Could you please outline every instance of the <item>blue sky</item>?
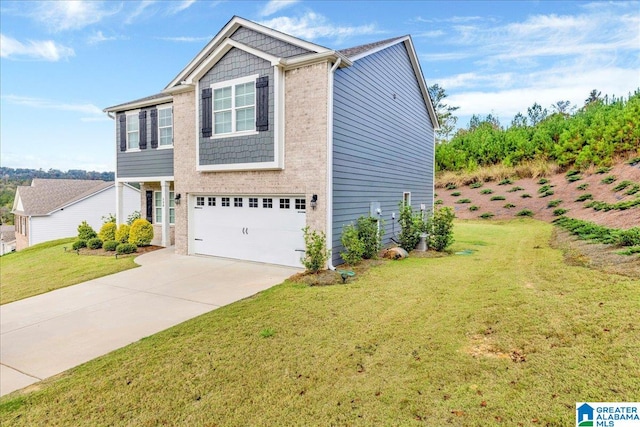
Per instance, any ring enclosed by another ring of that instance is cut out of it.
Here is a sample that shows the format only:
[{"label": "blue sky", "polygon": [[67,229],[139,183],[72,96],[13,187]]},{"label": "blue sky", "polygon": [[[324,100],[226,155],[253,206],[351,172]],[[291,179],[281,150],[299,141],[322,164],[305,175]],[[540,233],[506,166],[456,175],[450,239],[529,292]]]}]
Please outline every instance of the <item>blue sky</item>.
[{"label": "blue sky", "polygon": [[626,95],[640,86],[640,2],[516,1],[483,2],[395,1],[346,2],[314,1],[94,1],[16,2],[1,0],[0,5],[0,166],[111,171],[115,164],[114,122],[102,112],[103,108],[160,92],[178,73],[235,14],[330,48],[339,49],[411,33],[427,84],[439,83],[449,95],[449,104],[459,106],[459,125],[465,126],[472,114],[495,115],[507,126],[515,114],[536,102],[547,108],[556,101],[568,100],[580,107],[593,88],[605,94]]}]

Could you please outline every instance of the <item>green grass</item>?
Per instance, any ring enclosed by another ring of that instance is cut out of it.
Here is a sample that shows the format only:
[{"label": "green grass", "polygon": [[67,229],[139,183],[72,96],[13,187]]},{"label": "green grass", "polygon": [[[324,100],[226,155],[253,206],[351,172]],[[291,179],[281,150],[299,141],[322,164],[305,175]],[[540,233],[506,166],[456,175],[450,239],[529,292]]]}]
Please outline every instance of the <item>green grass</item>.
[{"label": "green grass", "polygon": [[637,292],[640,281],[564,264],[562,252],[549,247],[552,225],[528,219],[509,221],[456,222],[453,252],[472,250],[472,254],[390,261],[372,269],[347,286],[310,287],[288,282],[252,297],[211,312],[140,341],[45,381],[29,394],[16,393],[0,398],[0,424],[16,426],[53,425],[91,425],[134,426],[177,425],[200,426],[360,425],[435,426],[535,425],[566,426],[575,424],[575,401],[639,401],[640,336],[636,320],[640,305]]},{"label": "green grass", "polygon": [[[4,304],[57,289],[80,283],[89,280],[136,267],[132,257],[115,259],[115,256],[80,256],[70,249],[74,238],[68,238],[42,243],[23,250],[0,257],[0,304]],[[63,251],[66,245],[67,252]]]}]

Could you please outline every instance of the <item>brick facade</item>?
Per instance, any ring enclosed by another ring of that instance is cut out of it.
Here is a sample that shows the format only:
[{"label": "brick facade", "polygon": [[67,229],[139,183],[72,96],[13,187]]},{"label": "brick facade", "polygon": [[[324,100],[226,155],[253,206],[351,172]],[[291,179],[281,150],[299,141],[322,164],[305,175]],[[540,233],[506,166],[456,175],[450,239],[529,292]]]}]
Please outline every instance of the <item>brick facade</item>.
[{"label": "brick facade", "polygon": [[176,207],[175,242],[177,254],[187,254],[189,234],[188,215],[189,200],[197,194],[242,195],[305,195],[308,203],[314,193],[319,196],[316,210],[307,207],[306,213],[307,225],[313,230],[326,231],[327,143],[327,107],[329,62],[324,62],[298,68],[285,72],[284,141],[284,170],[209,172],[196,172],[196,141],[199,136],[196,126],[196,91],[174,95],[174,165],[175,193],[182,195],[182,203]]}]

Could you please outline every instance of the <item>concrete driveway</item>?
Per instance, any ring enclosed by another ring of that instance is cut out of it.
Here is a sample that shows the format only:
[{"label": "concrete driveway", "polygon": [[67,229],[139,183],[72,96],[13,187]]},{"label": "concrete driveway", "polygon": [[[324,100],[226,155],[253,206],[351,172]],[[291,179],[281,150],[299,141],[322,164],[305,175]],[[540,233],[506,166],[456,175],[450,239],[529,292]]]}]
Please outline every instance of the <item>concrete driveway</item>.
[{"label": "concrete driveway", "polygon": [[0,395],[6,394],[62,372],[97,357],[219,307],[247,297],[269,288],[301,270],[292,268],[217,258],[175,255],[172,247],[140,255],[136,260],[140,267],[22,300],[0,306]]}]

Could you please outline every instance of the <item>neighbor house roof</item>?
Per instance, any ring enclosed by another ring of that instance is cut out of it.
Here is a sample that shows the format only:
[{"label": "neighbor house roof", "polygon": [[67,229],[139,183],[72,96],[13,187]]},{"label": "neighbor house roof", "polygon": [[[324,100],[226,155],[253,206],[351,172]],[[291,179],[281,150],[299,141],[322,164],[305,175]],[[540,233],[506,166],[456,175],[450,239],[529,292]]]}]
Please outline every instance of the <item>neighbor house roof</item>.
[{"label": "neighbor house roof", "polygon": [[394,44],[392,43],[398,41],[408,36],[401,36],[361,45],[353,47],[340,50],[339,51],[341,54],[351,59],[358,57],[371,51],[384,46],[388,44]]},{"label": "neighbor house roof", "polygon": [[107,112],[117,112],[137,108],[141,108],[152,105],[156,105],[160,103],[167,102],[171,102],[173,98],[171,95],[164,93],[160,93],[138,99],[106,108],[102,111]]},{"label": "neighbor house roof", "polygon": [[15,240],[15,226],[13,225],[0,225],[0,240],[4,241],[5,242],[11,242]]},{"label": "neighbor house roof", "polygon": [[99,180],[43,179],[34,178],[30,186],[19,186],[16,191],[16,197],[13,212],[25,216],[46,216],[56,211],[86,198],[114,186],[114,182],[107,182]]}]

